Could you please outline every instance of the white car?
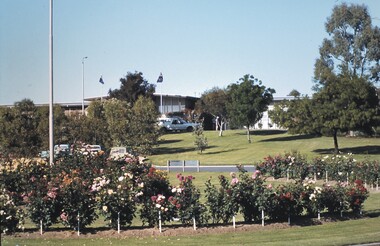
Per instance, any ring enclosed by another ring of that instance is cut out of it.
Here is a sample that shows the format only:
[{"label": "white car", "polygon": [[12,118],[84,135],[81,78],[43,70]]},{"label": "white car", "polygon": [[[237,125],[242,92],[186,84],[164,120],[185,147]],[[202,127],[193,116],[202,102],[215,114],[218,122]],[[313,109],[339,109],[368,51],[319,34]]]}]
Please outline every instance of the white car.
[{"label": "white car", "polygon": [[173,117],[175,118],[160,118],[158,123],[160,130],[165,132],[170,131],[185,131],[190,132],[199,127],[199,124],[198,123],[194,123],[188,122],[178,117]]}]

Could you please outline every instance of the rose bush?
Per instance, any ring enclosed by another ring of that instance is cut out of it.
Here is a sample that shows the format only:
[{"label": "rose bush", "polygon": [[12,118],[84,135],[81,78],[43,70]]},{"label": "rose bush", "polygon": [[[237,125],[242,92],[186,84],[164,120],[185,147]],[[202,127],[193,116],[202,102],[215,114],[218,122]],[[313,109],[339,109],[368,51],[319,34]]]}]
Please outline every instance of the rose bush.
[{"label": "rose bush", "polygon": [[207,224],[208,219],[206,207],[200,203],[200,191],[194,186],[192,180],[196,177],[190,176],[184,176],[181,174],[177,174],[177,178],[179,181],[179,185],[171,188],[171,190],[173,195],[168,198],[168,200],[173,207],[173,209],[175,212],[175,216],[178,217],[183,225],[188,225],[193,223],[193,217],[198,225],[202,225]]}]

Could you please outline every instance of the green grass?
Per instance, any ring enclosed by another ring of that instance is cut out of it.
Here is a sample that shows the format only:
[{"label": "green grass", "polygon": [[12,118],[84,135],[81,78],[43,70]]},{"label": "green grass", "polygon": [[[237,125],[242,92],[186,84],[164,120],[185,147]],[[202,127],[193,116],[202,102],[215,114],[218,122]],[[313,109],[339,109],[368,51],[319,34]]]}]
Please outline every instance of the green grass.
[{"label": "green grass", "polygon": [[[209,146],[202,154],[198,154],[195,148],[194,143],[195,137],[190,133],[170,133],[162,136],[160,144],[156,149],[156,154],[148,157],[153,164],[158,165],[166,165],[167,160],[200,160],[201,165],[233,164],[255,164],[268,155],[284,154],[285,152],[298,151],[309,159],[328,154],[333,153],[333,141],[332,137],[316,137],[301,135],[292,135],[279,131],[252,131],[252,143],[248,143],[245,130],[228,130],[224,132],[223,137],[218,137],[218,132],[214,131],[205,131],[204,134],[207,137]],[[379,138],[339,137],[338,140],[340,150],[344,153],[353,153],[356,159],[361,160],[366,158],[373,159],[379,159],[380,151],[380,143]]]}]

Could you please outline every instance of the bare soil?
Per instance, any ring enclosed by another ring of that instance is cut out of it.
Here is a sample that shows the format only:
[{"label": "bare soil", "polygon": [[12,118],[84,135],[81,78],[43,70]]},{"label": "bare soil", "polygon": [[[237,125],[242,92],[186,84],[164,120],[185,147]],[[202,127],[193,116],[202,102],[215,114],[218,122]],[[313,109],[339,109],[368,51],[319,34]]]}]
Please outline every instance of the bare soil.
[{"label": "bare soil", "polygon": [[[196,230],[191,226],[186,227],[182,226],[174,226],[168,225],[162,227],[162,232],[160,232],[158,228],[136,227],[132,227],[122,228],[119,234],[117,230],[111,229],[105,227],[101,228],[86,228],[80,232],[80,238],[120,238],[135,237],[140,238],[140,237],[163,236],[182,236],[206,234],[217,234],[237,232],[262,231],[267,230],[291,228],[292,227],[309,226],[318,225],[333,222],[339,220],[356,219],[354,218],[342,218],[324,217],[319,220],[312,218],[300,218],[292,221],[290,226],[287,222],[279,223],[267,223],[264,227],[259,223],[245,224],[247,223],[237,223],[234,229],[232,223],[228,225],[212,225],[196,228]],[[27,229],[23,232],[19,232],[9,235],[5,235],[5,237],[24,238],[60,239],[71,238],[77,235],[78,232],[71,229],[60,229],[54,228],[43,232],[41,236],[39,229]]]}]

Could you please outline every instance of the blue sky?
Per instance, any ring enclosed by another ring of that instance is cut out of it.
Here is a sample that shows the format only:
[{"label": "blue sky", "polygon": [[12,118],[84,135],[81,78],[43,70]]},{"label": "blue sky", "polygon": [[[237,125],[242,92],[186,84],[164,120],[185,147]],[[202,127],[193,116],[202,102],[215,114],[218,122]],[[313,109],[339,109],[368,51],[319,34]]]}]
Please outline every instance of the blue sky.
[{"label": "blue sky", "polygon": [[[327,35],[324,25],[334,6],[343,2],[338,0],[153,0],[54,0],[54,102],[82,102],[82,58],[86,56],[84,71],[85,77],[85,98],[106,95],[108,90],[120,87],[119,79],[129,72],[140,71],[149,83],[155,83],[161,71],[165,81],[155,89],[159,93],[189,96],[200,96],[203,92],[216,86],[222,88],[237,81],[245,74],[250,74],[261,80],[263,84],[276,90],[275,96],[286,96],[293,88],[304,94],[312,94],[314,62],[318,55],[319,46]],[[28,97],[36,103],[49,103],[49,0],[0,0],[0,104],[11,104]],[[345,2],[366,5],[373,19],[373,25],[380,26],[380,0],[351,1]],[[102,74],[105,85],[98,82]]]}]

